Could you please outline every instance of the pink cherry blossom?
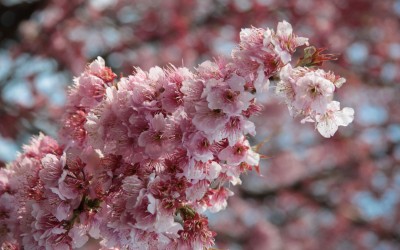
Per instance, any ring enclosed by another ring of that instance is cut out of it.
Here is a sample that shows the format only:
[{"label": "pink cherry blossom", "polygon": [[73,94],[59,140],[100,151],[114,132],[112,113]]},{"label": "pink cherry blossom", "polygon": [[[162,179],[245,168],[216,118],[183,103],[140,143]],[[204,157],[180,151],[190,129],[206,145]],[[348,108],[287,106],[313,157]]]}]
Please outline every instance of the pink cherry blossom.
[{"label": "pink cherry blossom", "polygon": [[330,101],[332,97],[335,87],[333,83],[324,78],[320,76],[316,73],[311,71],[307,73],[296,81],[295,98],[293,105],[296,108],[300,110],[312,110],[318,113],[324,113],[327,107],[327,105]]},{"label": "pink cherry blossom", "polygon": [[156,159],[161,156],[165,152],[169,152],[169,142],[170,138],[169,137],[167,120],[165,118],[162,114],[156,114],[149,122],[150,126],[149,130],[141,133],[138,139],[138,145],[144,147],[146,154],[148,154],[150,158]]},{"label": "pink cherry blossom", "polygon": [[317,125],[316,126],[321,135],[328,138],[334,135],[337,130],[339,126],[347,126],[353,121],[354,117],[354,109],[346,107],[340,110],[340,103],[336,101],[333,101],[327,105],[327,109],[325,113],[321,115],[317,115],[316,118]]},{"label": "pink cherry blossom", "polygon": [[229,78],[225,84],[221,84],[216,86],[206,94],[209,108],[214,110],[216,109],[220,109],[227,114],[231,115],[238,114],[245,110],[249,107],[251,100],[255,97],[250,93],[244,91],[245,79],[234,74],[231,78]]},{"label": "pink cherry blossom", "polygon": [[197,103],[195,107],[196,108],[196,112],[193,118],[193,123],[199,130],[204,132],[211,141],[215,141],[215,138],[219,138],[218,134],[218,130],[222,128],[228,120],[228,116],[219,109],[210,109],[206,101],[202,101]]},{"label": "pink cherry blossom", "polygon": [[186,144],[186,146],[188,150],[188,154],[194,157],[194,159],[199,161],[206,162],[213,159],[214,158],[212,150],[213,144],[207,139],[206,135],[202,132],[198,132],[196,133],[190,134]]},{"label": "pink cherry blossom", "polygon": [[222,150],[218,155],[218,157],[222,160],[224,160],[229,164],[237,165],[241,163],[241,162],[245,162],[246,160],[247,153],[250,148],[247,142],[247,141],[242,142],[238,141],[234,146],[229,146]]},{"label": "pink cherry blossom", "polygon": [[286,64],[291,60],[291,56],[295,51],[297,47],[304,45],[308,45],[308,38],[299,37],[293,34],[293,30],[291,24],[285,21],[278,23],[277,30],[275,36],[271,39],[271,43],[275,46],[274,48],[276,52],[280,57],[283,63]]},{"label": "pink cherry blossom", "polygon": [[44,185],[50,187],[56,186],[56,184],[58,184],[59,179],[62,178],[64,165],[65,165],[65,155],[63,155],[61,159],[57,158],[55,155],[51,154],[47,154],[43,159],[42,157],[41,163],[43,167],[44,168],[39,171],[39,176]]},{"label": "pink cherry blossom", "polygon": [[213,191],[213,192],[210,199],[211,201],[212,207],[209,208],[210,212],[216,213],[226,208],[227,204],[227,201],[228,197],[233,195],[234,193],[228,189],[223,187],[222,187],[214,191]]}]

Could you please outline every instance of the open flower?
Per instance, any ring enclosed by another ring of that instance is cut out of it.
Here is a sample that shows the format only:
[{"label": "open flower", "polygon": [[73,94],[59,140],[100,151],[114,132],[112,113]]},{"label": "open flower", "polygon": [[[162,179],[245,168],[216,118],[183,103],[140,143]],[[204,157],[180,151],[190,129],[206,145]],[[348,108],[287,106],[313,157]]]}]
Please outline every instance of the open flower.
[{"label": "open flower", "polygon": [[296,81],[295,98],[293,105],[296,109],[307,111],[311,110],[320,113],[324,113],[327,108],[327,104],[331,101],[335,87],[333,83],[312,71],[307,73]]},{"label": "open flower", "polygon": [[206,93],[208,104],[209,109],[219,109],[227,114],[232,115],[239,114],[250,106],[250,102],[254,97],[251,93],[244,91],[245,79],[242,77],[234,75],[224,83],[220,84],[210,89],[208,93]]},{"label": "open flower", "polygon": [[139,137],[138,142],[139,146],[144,147],[147,155],[151,158],[155,159],[159,157],[164,153],[170,151],[169,144],[170,139],[168,134],[167,127],[167,121],[162,114],[156,114],[149,122],[150,126],[149,130],[142,132]]},{"label": "open flower", "polygon": [[271,43],[274,44],[274,49],[281,59],[284,64],[286,64],[291,61],[291,56],[295,51],[297,47],[304,45],[308,45],[308,38],[300,37],[296,36],[293,31],[291,24],[285,21],[278,23],[277,30],[272,40],[271,38]]},{"label": "open flower", "polygon": [[332,102],[328,104],[325,114],[316,116],[316,120],[317,124],[316,127],[320,134],[325,137],[328,138],[334,135],[337,130],[339,126],[347,126],[353,121],[354,117],[354,109],[346,107],[340,110],[340,103],[336,101],[332,101]]}]

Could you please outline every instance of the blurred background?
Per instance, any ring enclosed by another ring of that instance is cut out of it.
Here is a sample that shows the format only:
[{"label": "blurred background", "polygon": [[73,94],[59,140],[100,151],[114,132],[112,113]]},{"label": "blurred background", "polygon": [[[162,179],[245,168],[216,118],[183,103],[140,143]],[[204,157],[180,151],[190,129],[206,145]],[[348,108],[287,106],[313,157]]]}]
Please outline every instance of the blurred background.
[{"label": "blurred background", "polygon": [[180,0],[56,0],[50,1],[20,0],[0,0],[0,167],[14,159],[22,144],[41,131],[52,136],[57,136],[58,123],[66,98],[67,89],[74,77],[82,72],[87,63],[99,56],[105,58],[107,65],[120,75],[129,75],[135,65],[146,70],[155,65],[164,66],[171,64],[193,68],[201,62],[220,55],[227,56],[238,41],[240,29],[251,26],[275,29],[278,21],[289,20],[298,35],[310,38],[311,44],[340,55],[338,62],[325,64],[324,68],[347,78],[347,82],[337,95],[343,106],[353,107],[356,112],[354,124],[341,129],[332,139],[323,139],[310,124],[301,125],[298,120],[290,117],[285,106],[271,95],[261,97],[265,107],[261,115],[254,119],[258,129],[256,138],[251,138],[254,144],[268,139],[260,152],[271,157],[261,163],[262,177],[252,172],[243,177],[243,186],[232,188],[235,192],[224,212],[209,215],[211,227],[217,232],[217,247],[221,249],[307,249],[377,249],[381,250],[400,249],[400,0]]}]

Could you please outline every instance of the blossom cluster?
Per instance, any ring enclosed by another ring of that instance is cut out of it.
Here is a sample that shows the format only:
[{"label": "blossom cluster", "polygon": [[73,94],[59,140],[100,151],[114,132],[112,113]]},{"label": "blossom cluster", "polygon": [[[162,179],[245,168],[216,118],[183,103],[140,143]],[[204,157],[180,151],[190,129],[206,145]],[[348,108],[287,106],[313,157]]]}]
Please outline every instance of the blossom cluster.
[{"label": "blossom cluster", "polygon": [[283,97],[292,113],[304,116],[304,121],[313,121],[321,135],[328,137],[333,135],[339,125],[346,126],[353,120],[353,110],[349,108],[340,109],[338,102],[332,100],[333,92],[345,81],[332,73],[310,67],[293,67],[289,64],[296,48],[308,44],[308,39],[294,35],[290,24],[284,21],[278,24],[277,30],[255,28],[243,29],[240,35],[240,44],[232,53],[232,58],[204,62],[193,72],[184,67],[152,68],[147,72],[135,67],[133,74],[116,80],[116,76],[100,57],[89,65],[77,79],[70,92],[60,133],[60,144],[48,137],[41,135],[32,142],[16,160],[0,171],[0,216],[0,238],[5,249],[68,249],[81,247],[91,238],[97,239],[105,249],[202,249],[213,247],[215,234],[208,226],[206,212],[218,212],[226,207],[228,197],[234,195],[228,186],[241,184],[240,174],[258,167],[260,156],[250,145],[247,135],[255,135],[255,125],[250,119],[263,108],[256,102],[256,95],[269,88],[270,79],[280,78],[275,91]]},{"label": "blossom cluster", "polygon": [[333,100],[333,94],[336,89],[341,87],[345,79],[334,75],[332,72],[326,72],[321,69],[312,69],[304,67],[298,67],[294,68],[289,64],[282,68],[280,72],[280,80],[276,87],[276,93],[283,97],[292,114],[298,114],[304,117],[303,122],[315,122],[317,129],[323,137],[329,138],[334,135],[339,126],[346,126],[351,123],[354,117],[354,110],[346,107],[340,110],[340,103]]}]

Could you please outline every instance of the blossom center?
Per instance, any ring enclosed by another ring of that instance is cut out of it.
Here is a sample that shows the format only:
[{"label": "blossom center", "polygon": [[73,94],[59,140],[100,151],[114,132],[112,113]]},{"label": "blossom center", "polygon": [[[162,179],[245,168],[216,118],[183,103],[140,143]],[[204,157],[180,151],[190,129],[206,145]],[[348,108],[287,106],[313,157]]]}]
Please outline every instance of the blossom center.
[{"label": "blossom center", "polygon": [[234,102],[236,99],[236,97],[238,94],[231,90],[227,90],[226,89],[225,94],[224,96],[226,101],[230,102]]}]

